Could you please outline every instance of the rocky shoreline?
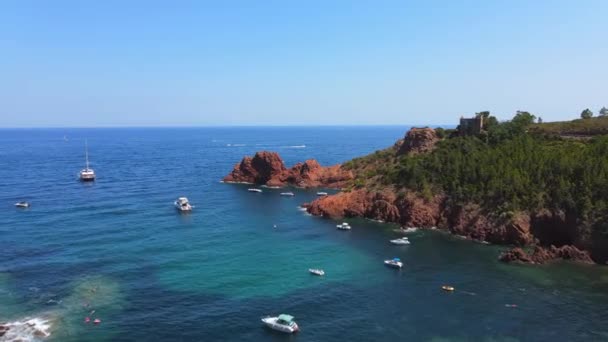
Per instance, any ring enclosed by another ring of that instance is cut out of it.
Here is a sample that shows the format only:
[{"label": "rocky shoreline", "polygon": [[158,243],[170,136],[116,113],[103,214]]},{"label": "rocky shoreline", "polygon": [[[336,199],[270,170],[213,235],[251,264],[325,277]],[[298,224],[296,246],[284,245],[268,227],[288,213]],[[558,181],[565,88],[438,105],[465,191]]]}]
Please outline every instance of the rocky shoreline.
[{"label": "rocky shoreline", "polygon": [[[489,211],[474,203],[455,205],[447,196],[440,194],[422,196],[419,192],[387,186],[372,189],[354,185],[355,175],[352,170],[340,165],[325,167],[311,159],[287,169],[280,156],[276,152],[261,151],[250,157],[246,157],[224,178],[224,182],[250,183],[272,187],[294,186],[304,188],[320,187],[342,189],[340,193],[319,198],[303,205],[309,214],[335,219],[350,217],[360,217],[410,227],[430,228],[435,227],[469,239],[513,247],[498,257],[501,261],[539,264],[557,260],[569,260],[587,263],[604,263],[608,258],[608,251],[591,248],[589,241],[579,237],[579,225],[576,219],[561,211],[544,209],[536,212],[513,212],[508,214]],[[392,147],[397,155],[413,155],[432,152],[440,139],[434,130],[429,128],[413,128]],[[531,247],[532,252],[527,252],[521,247]]]},{"label": "rocky shoreline", "polygon": [[303,163],[299,163],[288,169],[277,152],[259,151],[252,157],[247,156],[243,158],[241,162],[236,165],[230,174],[224,177],[223,181],[229,183],[245,183],[250,184],[265,185],[269,187],[283,187],[289,185],[302,188],[312,188],[319,187],[340,189],[346,186],[348,182],[354,179],[353,173],[343,169],[338,165],[323,167],[314,159],[307,160]]}]

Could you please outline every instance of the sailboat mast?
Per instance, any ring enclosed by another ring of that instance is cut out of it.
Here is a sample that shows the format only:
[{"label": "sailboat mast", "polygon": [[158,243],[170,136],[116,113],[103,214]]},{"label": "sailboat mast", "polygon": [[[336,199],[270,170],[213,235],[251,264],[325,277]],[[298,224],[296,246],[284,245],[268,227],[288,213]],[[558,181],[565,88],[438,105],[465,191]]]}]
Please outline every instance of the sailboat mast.
[{"label": "sailboat mast", "polygon": [[88,151],[88,142],[86,138],[85,141],[85,152],[86,166],[86,170],[90,169],[89,168]]}]

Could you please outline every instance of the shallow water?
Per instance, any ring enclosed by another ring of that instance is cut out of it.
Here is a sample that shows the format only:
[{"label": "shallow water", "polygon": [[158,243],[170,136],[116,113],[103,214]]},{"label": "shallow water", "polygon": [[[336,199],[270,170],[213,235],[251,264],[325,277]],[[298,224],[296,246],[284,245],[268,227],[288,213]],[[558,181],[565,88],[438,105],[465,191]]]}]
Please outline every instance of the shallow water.
[{"label": "shallow water", "polygon": [[[246,185],[223,184],[218,181],[245,155],[264,149],[278,151],[289,165],[312,157],[326,165],[341,162],[393,144],[405,131],[406,127],[383,127],[277,128],[119,129],[80,129],[0,130],[0,321],[16,321],[39,316],[50,321],[51,341],[243,340],[296,341],[368,340],[473,341],[607,341],[608,271],[605,267],[560,264],[536,267],[499,264],[496,258],[502,248],[465,241],[440,232],[420,231],[410,234],[411,246],[392,246],[387,241],[397,236],[393,226],[362,220],[350,220],[353,231],[335,230],[336,222],[310,216],[298,209],[298,205],[316,198],[315,191],[294,190],[296,197],[279,197],[280,189],[264,189],[264,194],[248,193]],[[259,316],[284,312],[294,315],[303,330],[295,336],[280,335],[260,327]],[[88,138],[90,157],[99,179],[93,184],[78,183],[76,176],[84,161],[84,138]],[[184,194],[196,207],[191,215],[178,215],[171,202]],[[400,257],[406,265],[401,272],[383,267],[382,259]],[[20,200],[31,201],[32,208],[18,211],[12,204]],[[313,267],[324,268],[325,277],[311,276],[306,269]],[[443,283],[456,287],[454,294],[440,291]],[[99,325],[83,323],[87,316],[103,320]]]}]

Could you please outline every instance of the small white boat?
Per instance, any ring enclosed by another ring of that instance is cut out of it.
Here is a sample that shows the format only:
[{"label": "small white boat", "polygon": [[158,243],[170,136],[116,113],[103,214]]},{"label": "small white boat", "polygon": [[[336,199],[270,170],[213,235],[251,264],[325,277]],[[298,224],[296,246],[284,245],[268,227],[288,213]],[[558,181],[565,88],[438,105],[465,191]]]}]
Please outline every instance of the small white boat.
[{"label": "small white boat", "polygon": [[279,194],[281,195],[279,196],[287,196],[291,197],[296,195],[292,192],[283,192]]},{"label": "small white boat", "polygon": [[20,202],[15,203],[15,206],[19,208],[29,208],[30,204],[28,202],[22,201]]},{"label": "small white boat", "polygon": [[403,237],[401,238],[390,240],[391,243],[397,245],[409,245],[410,243],[409,239],[407,237]]},{"label": "small white boat", "polygon": [[397,232],[406,234],[409,233],[413,233],[419,230],[418,229],[417,227],[408,227],[406,228],[402,227],[397,230],[394,230]]},{"label": "small white boat", "polygon": [[384,263],[386,265],[389,267],[393,268],[397,268],[401,269],[403,267],[403,263],[401,262],[399,258],[392,258],[394,259],[385,260]]},{"label": "small white boat", "polygon": [[189,203],[189,200],[185,197],[179,197],[174,203],[175,207],[181,212],[187,212],[192,211],[193,206]]},{"label": "small white boat", "polygon": [[85,161],[86,159],[85,169],[81,170],[79,174],[79,176],[80,180],[85,182],[90,181],[94,181],[96,176],[94,170],[89,167],[88,152],[88,144],[86,140],[85,141]]},{"label": "small white boat", "polygon": [[325,274],[324,270],[320,269],[309,269],[308,271],[312,274],[320,276],[323,276]]},{"label": "small white boat", "polygon": [[319,196],[328,196],[328,193],[326,192],[317,192],[316,195]]},{"label": "small white boat", "polygon": [[251,192],[262,193],[263,191],[261,189],[253,188],[249,188],[248,191]]},{"label": "small white boat", "polygon": [[335,227],[337,227],[337,229],[344,230],[351,230],[352,227],[347,223],[345,222],[341,223],[343,224],[339,224]]},{"label": "small white boat", "polygon": [[264,324],[268,327],[274,330],[287,333],[293,333],[298,332],[299,328],[297,324],[294,320],[293,316],[285,314],[282,314],[277,317],[273,317],[269,316],[261,319]]}]

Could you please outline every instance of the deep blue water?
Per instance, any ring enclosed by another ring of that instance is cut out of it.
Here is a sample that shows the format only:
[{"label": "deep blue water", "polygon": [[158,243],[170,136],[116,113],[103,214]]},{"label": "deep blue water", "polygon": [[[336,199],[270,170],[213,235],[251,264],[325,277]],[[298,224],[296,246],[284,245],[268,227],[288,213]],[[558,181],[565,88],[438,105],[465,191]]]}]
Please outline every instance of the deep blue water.
[{"label": "deep blue water", "polygon": [[[410,235],[411,246],[392,246],[387,241],[397,236],[392,226],[361,220],[351,220],[352,232],[336,231],[336,222],[306,215],[297,206],[316,197],[314,191],[295,190],[295,198],[279,197],[280,190],[265,189],[263,194],[248,193],[247,186],[219,182],[243,156],[265,149],[279,152],[288,165],[313,157],[325,165],[339,163],[391,145],[404,134],[406,127],[355,127],[275,128],[67,129],[0,130],[0,322],[13,322],[36,317],[49,323],[50,341],[406,341],[608,341],[608,271],[606,267],[563,264],[536,267],[500,264],[496,258],[502,248],[465,241],[439,232],[423,231]],[[293,337],[263,329],[259,320],[261,315],[285,313],[293,314],[303,330]],[[88,139],[91,163],[99,178],[93,184],[78,183],[77,174],[84,164],[84,138]],[[178,215],[171,203],[179,196],[187,196],[196,207],[191,215]],[[406,265],[401,272],[383,267],[383,259],[400,256]],[[306,269],[319,266],[327,271],[324,278],[310,276]],[[18,200],[28,200],[33,206],[23,211],[12,206]],[[444,293],[439,289],[444,283],[456,286],[456,293]],[[98,326],[82,322],[86,316],[103,320]]]}]

